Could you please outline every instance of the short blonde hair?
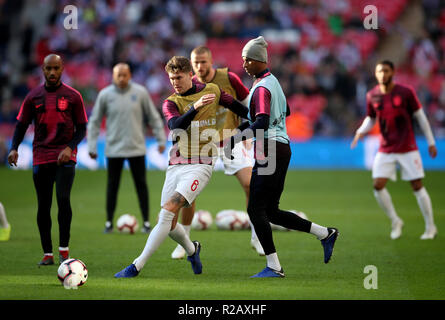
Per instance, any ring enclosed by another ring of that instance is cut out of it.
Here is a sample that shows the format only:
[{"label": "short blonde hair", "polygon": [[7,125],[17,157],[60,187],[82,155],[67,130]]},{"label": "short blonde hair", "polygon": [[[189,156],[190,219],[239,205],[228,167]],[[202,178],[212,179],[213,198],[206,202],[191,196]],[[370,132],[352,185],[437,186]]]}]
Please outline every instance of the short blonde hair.
[{"label": "short blonde hair", "polygon": [[212,55],[210,50],[207,46],[201,45],[197,47],[196,47],[192,50],[191,54],[197,54],[195,55],[207,53],[209,56],[210,58]]},{"label": "short blonde hair", "polygon": [[165,67],[165,71],[168,73],[176,73],[181,72],[185,73],[192,72],[192,67],[191,63],[189,59],[183,56],[173,56],[167,63]]}]

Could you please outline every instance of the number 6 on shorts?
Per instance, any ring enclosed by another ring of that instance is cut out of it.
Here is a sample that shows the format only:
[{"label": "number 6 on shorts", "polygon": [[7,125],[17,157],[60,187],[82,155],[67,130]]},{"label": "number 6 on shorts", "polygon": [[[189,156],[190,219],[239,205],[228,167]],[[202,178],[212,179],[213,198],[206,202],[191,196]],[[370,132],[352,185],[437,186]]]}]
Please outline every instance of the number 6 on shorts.
[{"label": "number 6 on shorts", "polygon": [[191,186],[191,190],[194,191],[196,190],[199,184],[199,181],[198,180],[194,180]]}]

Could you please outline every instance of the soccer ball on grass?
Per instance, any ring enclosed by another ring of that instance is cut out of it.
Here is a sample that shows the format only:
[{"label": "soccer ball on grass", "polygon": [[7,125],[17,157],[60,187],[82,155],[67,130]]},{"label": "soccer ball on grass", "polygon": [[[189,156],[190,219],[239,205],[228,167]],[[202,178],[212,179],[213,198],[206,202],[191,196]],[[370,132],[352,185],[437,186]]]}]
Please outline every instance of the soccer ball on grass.
[{"label": "soccer ball on grass", "polygon": [[58,278],[66,289],[76,289],[81,286],[85,283],[88,277],[88,271],[85,264],[81,260],[77,259],[68,259],[61,263],[58,269]]},{"label": "soccer ball on grass", "polygon": [[137,231],[139,226],[136,217],[132,215],[128,214],[121,215],[118,219],[116,224],[118,229],[121,233],[126,233],[133,234]]},{"label": "soccer ball on grass", "polygon": [[230,209],[228,210],[223,210],[217,213],[216,218],[216,225],[218,229],[223,230],[241,230],[250,228],[249,219],[247,213],[240,211]]},{"label": "soccer ball on grass", "polygon": [[205,210],[199,210],[194,213],[193,219],[191,225],[194,230],[208,230],[211,225],[213,221],[213,219],[211,213]]}]

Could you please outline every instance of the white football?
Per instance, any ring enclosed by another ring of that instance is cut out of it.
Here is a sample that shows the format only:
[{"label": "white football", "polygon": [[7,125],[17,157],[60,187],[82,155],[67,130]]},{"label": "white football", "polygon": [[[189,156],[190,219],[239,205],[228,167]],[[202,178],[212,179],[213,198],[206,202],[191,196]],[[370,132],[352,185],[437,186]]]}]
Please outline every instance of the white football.
[{"label": "white football", "polygon": [[58,278],[66,289],[77,289],[77,287],[83,285],[87,281],[88,275],[88,271],[85,264],[81,260],[77,259],[68,259],[61,263],[58,269]]},{"label": "white football", "polygon": [[239,211],[233,210],[224,210],[217,213],[215,222],[218,229],[223,230],[240,230],[245,229],[249,227],[249,221],[243,213]]},{"label": "white football", "polygon": [[210,212],[205,210],[199,210],[194,213],[194,214],[191,226],[194,230],[204,230],[209,229],[213,221],[213,220],[212,216]]},{"label": "white football", "polygon": [[250,219],[248,213],[244,211],[237,211],[238,216],[239,218],[242,222],[242,229],[250,229]]},{"label": "white football", "polygon": [[116,224],[118,229],[121,233],[126,233],[133,234],[137,231],[139,226],[136,217],[132,215],[128,214],[121,215],[118,219]]},{"label": "white football", "polygon": [[[285,231],[291,231],[291,229],[286,228],[282,226],[277,225],[272,223],[270,223],[272,230]],[[308,220],[306,214],[300,211],[292,210],[288,210],[288,211],[293,213],[306,220]]]}]

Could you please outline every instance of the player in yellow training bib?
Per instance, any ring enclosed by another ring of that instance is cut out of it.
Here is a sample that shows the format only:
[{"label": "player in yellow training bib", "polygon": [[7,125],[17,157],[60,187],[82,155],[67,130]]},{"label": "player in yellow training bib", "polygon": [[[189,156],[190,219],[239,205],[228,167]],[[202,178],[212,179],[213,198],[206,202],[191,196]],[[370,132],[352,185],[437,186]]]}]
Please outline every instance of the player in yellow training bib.
[{"label": "player in yellow training bib", "polygon": [[214,84],[193,84],[192,79],[193,74],[190,61],[186,57],[175,56],[170,59],[165,68],[175,92],[163,102],[163,112],[173,136],[173,146],[170,151],[169,164],[161,197],[161,210],[159,215],[158,222],[149,235],[144,249],[140,256],[130,265],[114,276],[118,278],[135,277],[168,235],[184,248],[195,274],[202,274],[202,265],[200,259],[201,244],[197,241],[192,242],[182,226],[177,221],[179,212],[182,207],[191,205],[208,183],[212,174],[218,136],[216,128],[216,108],[220,105],[230,109],[241,117],[246,118],[248,110],[245,106]]}]

